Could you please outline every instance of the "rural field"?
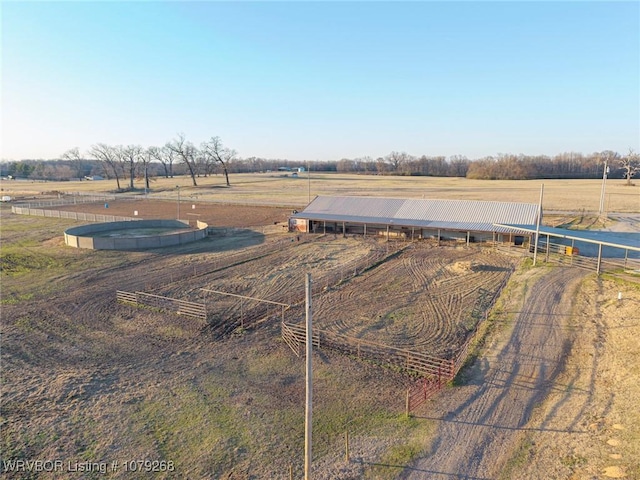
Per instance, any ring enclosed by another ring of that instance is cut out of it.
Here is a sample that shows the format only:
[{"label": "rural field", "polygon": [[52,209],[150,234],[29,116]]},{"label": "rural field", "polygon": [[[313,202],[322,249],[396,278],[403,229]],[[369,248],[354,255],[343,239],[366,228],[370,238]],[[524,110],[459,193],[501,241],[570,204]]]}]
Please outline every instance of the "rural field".
[{"label": "rural field", "polygon": [[[325,173],[312,171],[300,173],[297,177],[276,172],[257,174],[235,174],[230,177],[231,187],[226,187],[222,176],[197,178],[198,186],[193,188],[190,177],[158,178],[151,183],[151,195],[177,199],[178,185],[183,200],[207,200],[234,203],[259,203],[303,207],[317,195],[344,195],[477,200],[510,201],[538,204],[540,196],[540,188],[544,183],[544,195],[543,208],[547,211],[597,212],[600,204],[602,180],[526,180],[518,181],[496,180],[474,180],[462,178],[384,176]],[[112,192],[116,186],[113,180],[102,181],[60,182],[3,181],[1,185],[3,195],[26,196],[37,198],[48,192]],[[640,211],[640,185],[626,186],[623,179],[607,179],[604,206],[607,212],[636,213]],[[135,181],[139,193],[143,192],[144,186],[142,181]]]},{"label": "rural field", "polygon": [[[354,342],[365,341],[452,359],[473,330],[479,329],[468,362],[453,382],[406,417],[405,396],[417,378],[402,369],[320,347],[314,354],[313,479],[468,478],[640,478],[640,369],[640,283],[632,274],[622,278],[574,268],[531,264],[531,260],[482,246],[380,240],[350,236],[290,234],[285,227],[290,210],[303,208],[315,195],[363,195],[538,202],[542,181],[474,181],[463,179],[351,176],[313,172],[295,178],[278,174],[232,175],[230,188],[218,177],[201,178],[199,187],[189,186],[190,178],[156,179],[146,199],[121,198],[104,203],[68,205],[50,208],[145,218],[176,218],[178,209],[210,224],[213,234],[200,242],[173,248],[123,252],[74,249],[64,245],[63,230],[79,223],[71,220],[13,215],[8,204],[0,207],[2,342],[1,460],[6,478],[148,478],[136,460],[156,462],[152,478],[286,479],[303,477],[304,405],[304,358],[298,357],[281,337],[280,322],[304,323],[304,275],[313,274],[314,327]],[[622,180],[608,180],[605,200],[610,220],[596,221],[602,181],[544,180],[544,208],[551,224],[573,224],[639,232],[640,187],[625,187]],[[75,192],[110,193],[115,181],[42,183],[2,181],[2,193],[26,201],[53,199]],[[116,302],[116,291],[139,291],[207,304],[207,321]],[[16,460],[62,460],[65,471],[24,473],[6,467]],[[213,290],[278,302],[272,304],[216,294]],[[349,435],[349,461],[345,457],[345,434]],[[106,473],[89,469],[105,465]]]}]

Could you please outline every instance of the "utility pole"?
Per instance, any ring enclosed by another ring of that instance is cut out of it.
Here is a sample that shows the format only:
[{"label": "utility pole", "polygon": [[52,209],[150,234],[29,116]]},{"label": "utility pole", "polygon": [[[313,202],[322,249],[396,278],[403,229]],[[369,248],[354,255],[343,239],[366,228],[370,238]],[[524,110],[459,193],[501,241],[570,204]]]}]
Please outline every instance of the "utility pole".
[{"label": "utility pole", "polygon": [[307,272],[305,285],[306,289],[306,397],[305,420],[305,459],[304,476],[305,480],[311,480],[312,446],[312,324],[311,281],[311,274]]}]

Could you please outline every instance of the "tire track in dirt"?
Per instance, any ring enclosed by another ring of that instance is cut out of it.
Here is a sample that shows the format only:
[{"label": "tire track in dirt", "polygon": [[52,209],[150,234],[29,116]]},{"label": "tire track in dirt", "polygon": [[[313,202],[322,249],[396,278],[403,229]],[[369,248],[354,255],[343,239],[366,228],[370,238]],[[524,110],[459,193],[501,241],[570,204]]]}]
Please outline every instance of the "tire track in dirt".
[{"label": "tire track in dirt", "polygon": [[450,398],[441,397],[441,408],[449,410],[440,417],[426,417],[441,421],[428,454],[403,472],[399,479],[443,479],[458,478],[481,479],[495,478],[512,452],[536,404],[543,399],[562,369],[564,356],[568,353],[571,343],[566,329],[562,328],[572,307],[571,301],[580,279],[587,273],[577,269],[558,268],[550,271],[539,277],[529,289],[522,310],[518,315],[509,339],[496,352],[492,352],[478,362],[479,371],[469,385],[452,390]]}]

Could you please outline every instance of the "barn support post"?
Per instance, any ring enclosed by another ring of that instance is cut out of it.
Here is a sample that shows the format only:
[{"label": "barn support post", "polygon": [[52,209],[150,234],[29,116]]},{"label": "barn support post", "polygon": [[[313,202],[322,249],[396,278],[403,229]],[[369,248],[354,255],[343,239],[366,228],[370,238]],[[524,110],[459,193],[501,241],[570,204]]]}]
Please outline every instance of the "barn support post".
[{"label": "barn support post", "polygon": [[466,245],[468,249],[470,242],[470,233],[471,232],[467,231],[466,240]]},{"label": "barn support post", "polygon": [[344,220],[342,223],[342,228],[343,238],[346,238],[346,226]]},{"label": "barn support post", "polygon": [[550,244],[550,236],[551,235],[547,234],[546,251],[545,258],[545,262],[547,263],[549,262]]},{"label": "barn support post", "polygon": [[598,276],[601,272],[602,251],[602,243],[599,243],[598,248],[597,270],[597,272]]},{"label": "barn support post", "polygon": [[326,236],[326,221],[323,221],[323,232]]},{"label": "barn support post", "polygon": [[411,233],[411,242],[415,241],[414,240],[414,232],[415,228],[413,227],[412,226]]},{"label": "barn support post", "polygon": [[364,237],[366,237],[367,233],[367,225],[365,222],[364,227]]},{"label": "barn support post", "polygon": [[628,254],[628,249],[625,249],[625,253],[624,266],[624,270],[628,269],[627,268]]},{"label": "barn support post", "polygon": [[386,240],[388,243],[390,236],[390,229],[389,225],[387,225],[386,230]]},{"label": "barn support post", "polygon": [[441,233],[440,229],[438,229],[437,244],[439,247],[440,245]]}]

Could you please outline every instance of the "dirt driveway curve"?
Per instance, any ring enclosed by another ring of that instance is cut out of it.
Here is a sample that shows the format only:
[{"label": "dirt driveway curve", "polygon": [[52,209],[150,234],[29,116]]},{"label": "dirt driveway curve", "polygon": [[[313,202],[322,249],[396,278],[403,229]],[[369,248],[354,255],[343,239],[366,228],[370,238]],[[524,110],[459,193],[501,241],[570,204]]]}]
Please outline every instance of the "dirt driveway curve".
[{"label": "dirt driveway curve", "polygon": [[466,385],[450,390],[452,394],[428,408],[434,413],[424,415],[439,422],[434,439],[427,454],[402,472],[400,479],[495,479],[513,452],[534,408],[550,390],[563,365],[563,357],[570,351],[571,335],[566,327],[571,311],[572,299],[579,282],[587,273],[578,269],[555,268],[531,280],[523,305],[516,314],[513,328],[508,337],[495,346],[476,364]]}]

